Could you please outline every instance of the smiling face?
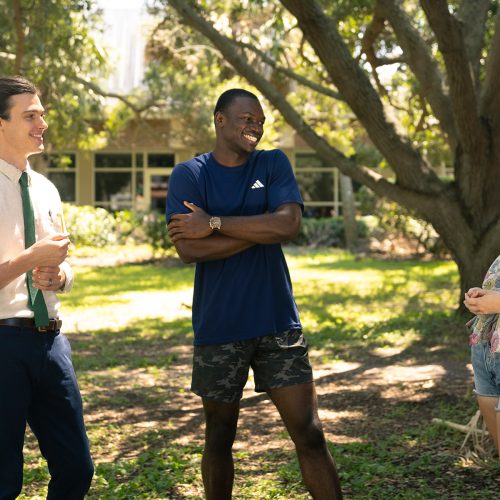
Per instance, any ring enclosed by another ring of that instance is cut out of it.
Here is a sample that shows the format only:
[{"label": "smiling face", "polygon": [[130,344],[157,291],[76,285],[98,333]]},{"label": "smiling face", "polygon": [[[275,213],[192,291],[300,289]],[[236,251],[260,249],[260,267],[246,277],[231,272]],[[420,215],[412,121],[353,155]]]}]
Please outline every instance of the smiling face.
[{"label": "smiling face", "polygon": [[0,157],[9,163],[22,170],[25,168],[27,159],[30,155],[40,153],[44,151],[43,134],[48,126],[44,119],[44,109],[37,94],[26,93],[10,96],[10,102],[11,106],[9,112],[9,119],[0,118]]},{"label": "smiling face", "polygon": [[214,153],[217,160],[224,165],[231,166],[239,165],[245,162],[248,157],[256,148],[263,134],[263,126],[265,121],[265,117],[261,106],[258,100],[248,97],[236,97],[225,110],[219,111],[215,114],[215,122],[217,138],[216,146]]}]

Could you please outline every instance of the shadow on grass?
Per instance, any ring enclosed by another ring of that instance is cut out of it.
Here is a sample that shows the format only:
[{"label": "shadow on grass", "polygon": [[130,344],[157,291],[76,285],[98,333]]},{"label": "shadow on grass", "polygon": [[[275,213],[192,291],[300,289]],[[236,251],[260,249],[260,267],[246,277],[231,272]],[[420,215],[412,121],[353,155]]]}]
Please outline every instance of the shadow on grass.
[{"label": "shadow on grass", "polygon": [[179,319],[171,321],[166,321],[161,318],[147,318],[132,321],[124,328],[116,330],[98,330],[89,332],[67,333],[74,352],[74,364],[77,371],[100,370],[108,370],[119,366],[125,369],[132,369],[144,367],[158,367],[167,368],[172,362],[167,360],[172,356],[171,350],[172,346],[187,345],[192,344],[192,328],[190,319]]},{"label": "shadow on grass", "polygon": [[[315,366],[322,370],[316,381],[326,432],[336,445],[331,447],[338,463],[346,498],[494,498],[498,489],[496,469],[478,469],[460,464],[458,451],[463,435],[430,423],[434,416],[465,423],[475,409],[470,389],[470,375],[465,366],[467,349],[463,320],[446,311],[457,282],[454,271],[435,263],[356,261],[346,258],[317,263],[309,259],[306,267],[325,274],[324,280],[304,278],[295,289],[299,308],[311,326],[306,332]],[[203,418],[200,400],[189,392],[192,336],[190,319],[148,319],[134,321],[115,331],[94,331],[68,335],[73,346],[75,365],[82,388],[89,434],[96,463],[96,476],[89,498],[109,499],[148,498],[203,498],[200,465],[203,440]],[[248,440],[236,453],[235,498],[309,498],[303,486],[291,442],[284,437],[283,427],[265,394],[254,394],[242,400],[238,440]],[[129,291],[131,281],[135,290],[181,289],[191,285],[192,268],[159,269],[154,266],[127,267],[82,272],[85,296],[92,288],[101,299]],[[398,365],[412,369],[431,364],[437,367],[436,376],[425,374],[406,381],[380,375]],[[38,459],[34,457],[28,482],[35,488],[46,475]],[[337,269],[352,273],[354,284],[326,279],[327,275]],[[357,285],[365,270],[376,274],[376,287],[365,290]],[[336,373],[335,361],[356,362],[355,367]]]},{"label": "shadow on grass", "polygon": [[[88,499],[164,498],[203,498],[200,471],[203,435],[203,419],[200,401],[188,391],[191,365],[191,325],[189,320],[163,321],[158,318],[132,322],[125,328],[113,332],[103,331],[69,334],[74,352],[75,364],[84,395],[88,429],[96,464],[96,476]],[[394,324],[420,332],[421,336],[393,356],[379,357],[361,349],[364,341],[361,335],[345,335],[346,325],[326,344],[327,334],[321,331],[311,336],[313,348],[326,349],[357,361],[359,366],[350,370],[318,377],[316,381],[320,395],[320,410],[340,415],[347,411],[355,413],[324,422],[326,431],[357,442],[339,444],[331,447],[338,463],[345,494],[351,498],[433,498],[451,493],[480,491],[491,496],[498,485],[492,470],[464,468],[456,459],[461,436],[430,423],[433,416],[462,421],[469,417],[472,400],[465,387],[466,371],[463,362],[447,371],[448,360],[438,355],[432,361],[444,366],[444,373],[435,379],[432,387],[420,387],[418,379],[414,384],[415,401],[401,401],[401,395],[409,387],[398,382],[370,383],[370,370],[407,362],[429,362],[428,348],[435,333],[428,324],[440,323],[444,326],[454,322],[453,318],[442,313],[429,314],[424,317],[396,317],[373,328],[368,344],[371,348],[382,330]],[[283,430],[282,422],[261,410],[262,405],[270,405],[266,394],[256,394],[241,400],[240,432],[250,439],[248,450],[237,455],[235,495],[239,498],[307,498],[291,443],[284,447],[274,441]],[[38,462],[26,479],[28,489],[47,479],[46,466]],[[252,433],[257,428],[268,440],[264,449],[252,450]],[[322,387],[335,389],[323,392]]]}]

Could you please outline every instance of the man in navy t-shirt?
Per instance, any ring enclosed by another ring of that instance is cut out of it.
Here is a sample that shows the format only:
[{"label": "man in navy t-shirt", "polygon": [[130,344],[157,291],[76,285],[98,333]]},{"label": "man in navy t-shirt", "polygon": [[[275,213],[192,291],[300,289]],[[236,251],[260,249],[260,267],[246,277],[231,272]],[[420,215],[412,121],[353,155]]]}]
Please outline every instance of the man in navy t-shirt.
[{"label": "man in navy t-shirt", "polygon": [[206,423],[206,436],[202,464],[202,474],[207,499],[231,498],[234,470],[231,450],[236,432],[240,401],[250,365],[254,373],[256,392],[267,392],[277,408],[295,444],[305,484],[314,498],[335,499],[343,497],[334,463],[328,450],[317,411],[317,401],[311,369],[287,266],[280,243],[295,238],[300,226],[303,204],[289,161],[281,150],[257,151],[256,147],[262,136],[265,117],[256,95],[242,89],[231,89],[218,98],[214,113],[216,144],[213,151],[176,166],[170,179],[167,201],[167,217],[169,234],[183,262],[196,262],[193,305],[194,349],[192,390],[203,398]]}]

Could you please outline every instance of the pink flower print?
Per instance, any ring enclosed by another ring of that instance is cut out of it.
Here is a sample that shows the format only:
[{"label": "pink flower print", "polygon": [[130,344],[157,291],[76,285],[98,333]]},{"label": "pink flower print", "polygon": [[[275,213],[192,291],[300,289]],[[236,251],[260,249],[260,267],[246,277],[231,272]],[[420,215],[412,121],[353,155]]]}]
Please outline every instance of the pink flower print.
[{"label": "pink flower print", "polygon": [[469,339],[469,346],[473,346],[478,344],[480,340],[480,336],[474,331],[470,334]]},{"label": "pink flower print", "polygon": [[494,353],[498,351],[500,346],[500,336],[498,331],[495,331],[491,338],[490,345],[490,349],[492,353]]}]

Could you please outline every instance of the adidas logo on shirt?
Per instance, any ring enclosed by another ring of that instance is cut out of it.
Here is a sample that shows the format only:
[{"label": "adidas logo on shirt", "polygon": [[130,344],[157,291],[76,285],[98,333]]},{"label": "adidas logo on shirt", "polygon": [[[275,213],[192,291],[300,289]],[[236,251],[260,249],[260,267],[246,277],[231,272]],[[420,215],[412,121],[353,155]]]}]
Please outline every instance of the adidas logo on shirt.
[{"label": "adidas logo on shirt", "polygon": [[256,180],[252,186],[251,189],[256,189],[263,188],[264,186],[264,185],[260,180]]}]

